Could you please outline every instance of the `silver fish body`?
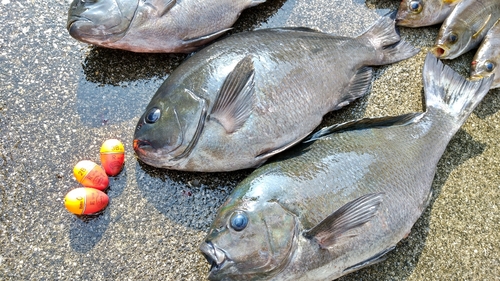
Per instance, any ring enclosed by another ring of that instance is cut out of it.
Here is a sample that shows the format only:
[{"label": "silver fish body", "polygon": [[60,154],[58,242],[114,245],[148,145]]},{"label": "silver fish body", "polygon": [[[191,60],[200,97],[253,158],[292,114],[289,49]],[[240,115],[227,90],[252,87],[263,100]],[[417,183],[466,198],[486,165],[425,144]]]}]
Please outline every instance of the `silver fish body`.
[{"label": "silver fish body", "polygon": [[446,19],[441,27],[434,47],[432,51],[439,59],[453,59],[468,51],[477,47],[481,42],[488,31],[500,17],[500,0],[464,0],[456,6],[452,12]]},{"label": "silver fish body", "polygon": [[192,0],[149,0],[145,1],[133,0],[73,0],[68,13],[67,28],[71,36],[80,41],[108,48],[121,49],[137,52],[162,53],[187,53],[195,50],[204,44],[218,37],[226,32],[238,18],[242,10],[265,2],[265,0],[243,0],[231,1],[209,0],[198,1]]},{"label": "silver fish body", "polygon": [[322,129],[311,137],[312,143],[304,143],[280,155],[273,161],[257,169],[238,185],[220,209],[200,249],[211,265],[209,280],[331,280],[384,259],[384,255],[409,233],[412,226],[424,210],[430,198],[432,184],[437,164],[449,141],[488,91],[492,77],[476,82],[468,81],[440,62],[432,54],[427,56],[423,70],[427,112],[374,119],[364,119]]},{"label": "silver fish body", "polygon": [[471,66],[470,73],[471,79],[481,79],[488,76],[494,74],[495,76],[493,83],[490,88],[496,88],[500,87],[500,20],[498,20],[492,28],[488,32],[480,46],[477,51],[473,59]]},{"label": "silver fish body", "polygon": [[398,10],[396,19],[397,21],[397,25],[408,27],[417,27],[428,26],[438,24],[443,22],[453,10],[456,5],[463,0],[402,0]]},{"label": "silver fish body", "polygon": [[384,17],[365,33],[356,38],[338,37],[304,28],[260,30],[233,35],[202,49],[184,62],[168,77],[152,99],[138,123],[134,138],[134,147],[137,155],[144,162],[153,166],[178,170],[211,172],[236,170],[258,166],[275,154],[293,145],[309,134],[321,122],[323,114],[346,105],[353,100],[365,94],[371,83],[372,71],[369,65],[379,65],[392,63],[412,56],[419,51],[400,39],[394,28],[394,20]]}]

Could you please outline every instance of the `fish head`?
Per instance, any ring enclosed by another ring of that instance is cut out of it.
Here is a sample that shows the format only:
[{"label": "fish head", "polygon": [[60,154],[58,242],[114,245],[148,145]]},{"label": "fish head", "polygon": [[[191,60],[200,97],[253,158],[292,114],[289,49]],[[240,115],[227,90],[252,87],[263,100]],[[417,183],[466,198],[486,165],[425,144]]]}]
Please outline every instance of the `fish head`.
[{"label": "fish head", "polygon": [[435,46],[430,51],[437,57],[441,59],[454,59],[465,50],[468,46],[472,38],[472,31],[468,28],[468,24],[461,20],[457,20],[451,23],[447,21],[442,25],[436,40]]},{"label": "fish head", "polygon": [[175,166],[187,158],[197,142],[203,128],[207,114],[207,101],[186,88],[169,83],[169,78],[165,83],[161,86],[147,107],[144,113],[139,120],[134,135],[133,147],[138,157],[144,162],[155,167],[170,168],[175,169]]},{"label": "fish head", "polygon": [[474,81],[483,79],[484,78],[490,76],[496,72],[498,71],[497,68],[498,67],[495,61],[491,60],[473,60],[471,64],[470,73],[470,79]]},{"label": "fish head", "polygon": [[241,199],[231,199],[221,207],[204,242],[200,246],[200,250],[211,265],[208,280],[253,280],[272,277],[283,269],[288,263],[292,256],[296,244],[297,226],[296,217],[282,208],[276,201],[259,202],[256,198]]},{"label": "fish head", "polygon": [[396,17],[397,24],[403,26],[413,27],[417,27],[427,25],[428,20],[432,15],[429,14],[434,12],[436,8],[434,4],[437,1],[412,0],[402,0],[399,7]]},{"label": "fish head", "polygon": [[67,28],[71,36],[80,41],[98,45],[115,42],[122,38],[126,33],[134,16],[139,3],[139,0],[73,0],[68,11],[68,15]]}]

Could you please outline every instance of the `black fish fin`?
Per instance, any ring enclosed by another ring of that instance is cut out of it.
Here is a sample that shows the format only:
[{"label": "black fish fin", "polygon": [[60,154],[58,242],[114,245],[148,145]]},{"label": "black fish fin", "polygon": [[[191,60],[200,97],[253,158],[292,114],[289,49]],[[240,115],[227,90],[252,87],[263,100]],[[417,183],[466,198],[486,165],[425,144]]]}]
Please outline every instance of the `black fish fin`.
[{"label": "black fish fin", "polygon": [[332,246],[347,232],[361,226],[370,221],[377,211],[382,201],[384,193],[374,193],[364,195],[344,205],[311,229],[305,232],[304,231],[304,236],[317,242],[321,248],[327,248]]},{"label": "black fish fin", "polygon": [[325,127],[316,132],[307,138],[302,142],[306,143],[309,142],[314,141],[322,137],[329,135],[333,133],[337,133],[347,131],[368,129],[377,128],[381,128],[393,126],[403,126],[411,124],[419,120],[425,113],[410,113],[402,115],[386,117],[374,118],[365,118]]},{"label": "black fish fin", "polygon": [[346,96],[347,96],[346,100],[338,104],[332,111],[336,110],[348,105],[352,101],[365,95],[369,88],[371,84],[372,74],[373,72],[371,67],[365,66],[360,68],[356,73],[351,79],[349,83],[347,92]]},{"label": "black fish fin", "polygon": [[176,0],[145,0],[144,4],[151,7],[155,10],[157,11],[157,17],[161,17],[165,14],[176,4]]},{"label": "black fish fin", "polygon": [[368,259],[349,267],[343,270],[343,273],[352,272],[352,271],[356,271],[364,267],[372,265],[383,261],[387,259],[387,258],[386,254],[391,251],[396,247],[392,246],[378,253],[372,257]]},{"label": "black fish fin", "polygon": [[488,24],[492,16],[492,14],[489,14],[488,16],[481,27],[480,27],[476,33],[472,35],[472,38],[475,39],[480,36]]},{"label": "black fish fin", "polygon": [[193,45],[198,46],[211,41],[225,33],[230,30],[232,29],[230,28],[226,28],[228,29],[224,29],[208,34],[199,37],[191,38],[187,38],[183,39],[183,45]]},{"label": "black fish fin", "polygon": [[235,67],[226,78],[219,92],[212,109],[210,115],[211,118],[215,119],[225,128],[226,132],[231,133],[235,131],[242,126],[249,116],[252,109],[252,99],[254,91],[254,69],[251,56],[245,56]]}]

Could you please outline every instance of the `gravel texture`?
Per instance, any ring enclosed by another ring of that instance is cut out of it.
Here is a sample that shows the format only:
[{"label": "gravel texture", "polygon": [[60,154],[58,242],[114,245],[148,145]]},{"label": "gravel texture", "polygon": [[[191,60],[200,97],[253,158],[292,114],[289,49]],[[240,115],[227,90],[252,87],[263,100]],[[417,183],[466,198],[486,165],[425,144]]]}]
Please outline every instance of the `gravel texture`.
[{"label": "gravel texture", "polygon": [[[233,188],[249,171],[211,174],[187,173],[155,169],[137,161],[132,148],[133,131],[139,116],[160,84],[186,56],[167,54],[139,54],[93,47],[72,39],[65,28],[69,1],[49,1],[1,0],[0,5],[0,159],[0,280],[204,280],[209,266],[197,249],[220,205]],[[499,90],[492,90],[453,139],[440,162],[433,186],[434,192],[431,203],[406,240],[401,241],[386,261],[341,278],[345,280],[500,280],[500,193]],[[381,15],[396,8],[400,1],[353,0],[269,0],[267,3],[244,12],[232,32],[264,27],[289,26],[306,26],[336,34],[353,36],[360,33]],[[421,71],[426,51],[432,46],[439,27],[400,30],[403,38],[423,50],[417,56],[401,63],[377,68],[371,93],[343,110],[327,115],[325,125],[365,116],[387,116],[422,110],[422,86]],[[111,179],[108,193],[111,202],[102,215],[79,217],[67,212],[62,203],[67,191],[79,186],[72,174],[72,168],[78,161],[87,159],[99,162],[99,147],[108,137],[123,140],[126,150],[126,164],[121,174]],[[463,75],[467,75],[473,51],[447,63]]]}]

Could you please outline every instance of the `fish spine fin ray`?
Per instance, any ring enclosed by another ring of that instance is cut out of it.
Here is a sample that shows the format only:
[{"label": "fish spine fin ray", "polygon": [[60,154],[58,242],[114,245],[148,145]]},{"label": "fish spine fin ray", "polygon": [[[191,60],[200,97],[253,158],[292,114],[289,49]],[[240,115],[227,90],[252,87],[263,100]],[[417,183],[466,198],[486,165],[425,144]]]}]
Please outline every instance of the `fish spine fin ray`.
[{"label": "fish spine fin ray", "polygon": [[452,69],[444,64],[429,52],[426,57],[423,69],[423,81],[425,93],[425,101],[427,109],[435,109],[440,110],[453,117],[457,122],[460,127],[487,93],[493,80],[493,75],[477,81],[472,81],[468,80],[457,73]]}]

